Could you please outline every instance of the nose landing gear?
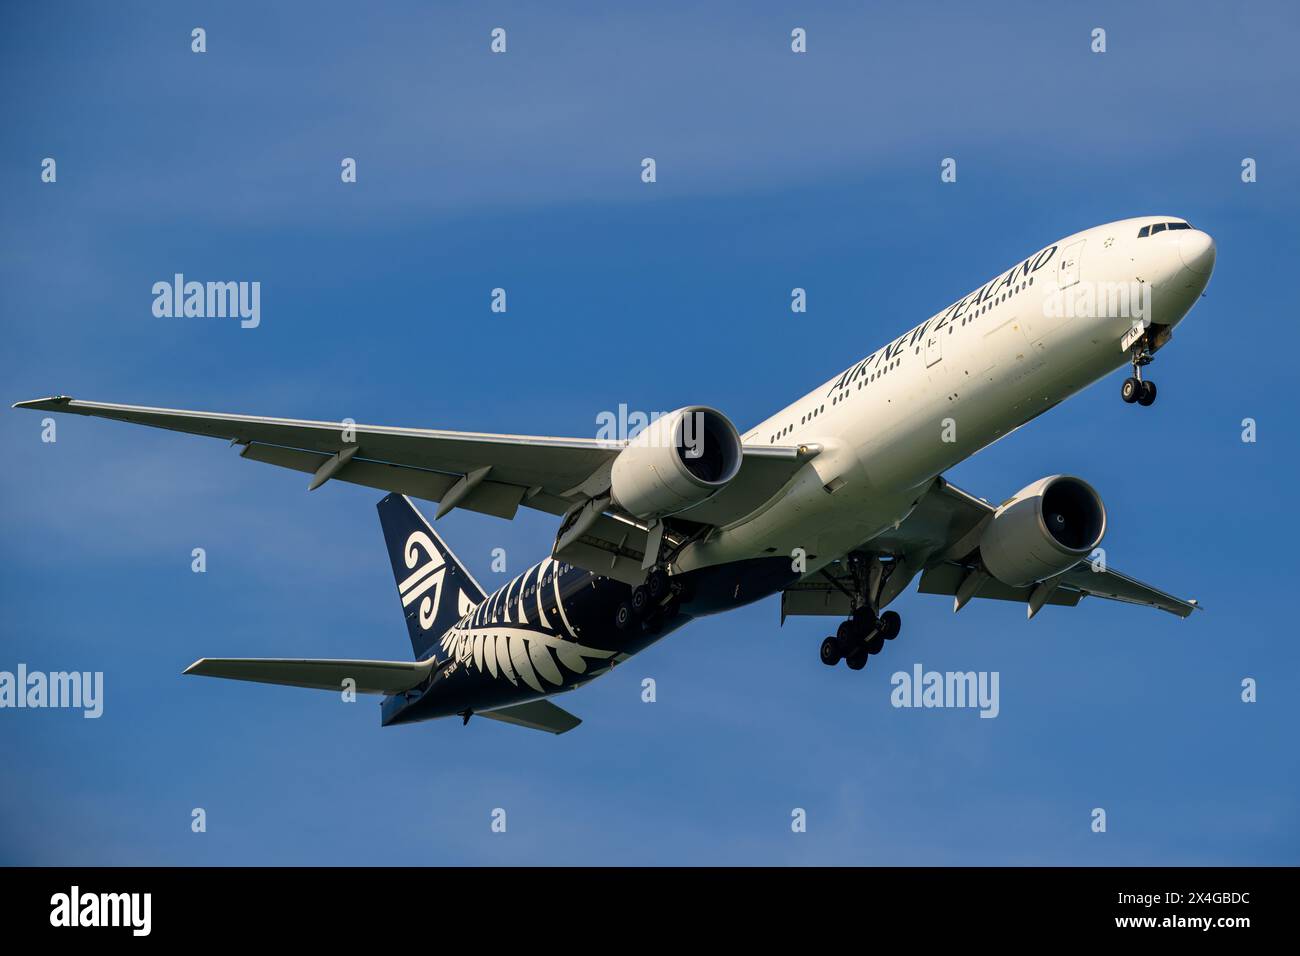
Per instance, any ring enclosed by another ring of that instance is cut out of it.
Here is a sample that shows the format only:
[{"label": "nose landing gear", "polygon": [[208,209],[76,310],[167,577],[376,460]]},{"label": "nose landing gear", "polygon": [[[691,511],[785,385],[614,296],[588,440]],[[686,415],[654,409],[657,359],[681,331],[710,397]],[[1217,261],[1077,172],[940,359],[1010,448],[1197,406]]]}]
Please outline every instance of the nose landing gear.
[{"label": "nose landing gear", "polygon": [[1154,403],[1157,392],[1155,383],[1149,380],[1143,380],[1135,376],[1126,379],[1122,385],[1121,396],[1123,401],[1130,404],[1135,403],[1145,407]]},{"label": "nose landing gear", "polygon": [[1141,369],[1153,361],[1153,356],[1145,344],[1145,335],[1131,351],[1133,375],[1125,379],[1121,389],[1121,397],[1124,402],[1130,404],[1136,403],[1144,407],[1152,405],[1156,398],[1157,390],[1154,381],[1143,380]]}]

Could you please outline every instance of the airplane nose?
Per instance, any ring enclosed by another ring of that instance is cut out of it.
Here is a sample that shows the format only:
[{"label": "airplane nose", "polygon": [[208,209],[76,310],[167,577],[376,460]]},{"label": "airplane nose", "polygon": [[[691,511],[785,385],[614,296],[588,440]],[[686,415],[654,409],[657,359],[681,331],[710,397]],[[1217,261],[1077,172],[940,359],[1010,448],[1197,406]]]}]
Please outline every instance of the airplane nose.
[{"label": "airplane nose", "polygon": [[1179,253],[1183,264],[1190,272],[1207,277],[1212,272],[1216,258],[1216,246],[1211,236],[1199,230],[1187,230],[1179,234]]}]

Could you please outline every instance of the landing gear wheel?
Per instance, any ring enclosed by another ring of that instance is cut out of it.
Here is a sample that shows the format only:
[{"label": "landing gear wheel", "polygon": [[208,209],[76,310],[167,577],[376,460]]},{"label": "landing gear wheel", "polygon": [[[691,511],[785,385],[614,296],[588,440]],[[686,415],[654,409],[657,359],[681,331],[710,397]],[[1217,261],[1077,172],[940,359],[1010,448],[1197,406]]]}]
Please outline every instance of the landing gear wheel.
[{"label": "landing gear wheel", "polygon": [[883,648],[885,640],[883,634],[878,631],[864,644],[869,655],[874,655],[879,653]]},{"label": "landing gear wheel", "polygon": [[880,617],[881,633],[885,640],[892,640],[897,637],[901,629],[901,617],[897,612],[891,611],[886,611]]},{"label": "landing gear wheel", "polygon": [[866,647],[859,647],[846,657],[846,663],[849,668],[853,670],[862,670],[866,665],[869,655]]},{"label": "landing gear wheel", "polygon": [[861,621],[851,618],[840,624],[837,633],[837,637],[843,647],[851,647],[862,642],[868,630]]},{"label": "landing gear wheel", "polygon": [[1145,380],[1140,383],[1140,389],[1136,400],[1139,405],[1146,407],[1152,405],[1156,398],[1157,391],[1155,383],[1149,380]]},{"label": "landing gear wheel", "polygon": [[633,589],[630,601],[630,607],[634,614],[640,616],[646,612],[650,605],[650,598],[647,589],[641,585]]},{"label": "landing gear wheel", "polygon": [[1142,381],[1135,377],[1129,377],[1124,382],[1121,389],[1121,397],[1124,402],[1130,404],[1139,401],[1141,395],[1143,390],[1143,385]]},{"label": "landing gear wheel", "polygon": [[615,613],[615,625],[619,630],[623,630],[627,629],[634,616],[631,608],[629,602],[625,601],[619,604]]},{"label": "landing gear wheel", "polygon": [[834,636],[828,636],[822,643],[820,649],[820,658],[823,664],[830,666],[834,666],[838,664],[841,659],[842,655],[839,641]]},{"label": "landing gear wheel", "polygon": [[644,586],[651,600],[657,602],[665,596],[670,586],[668,575],[662,569],[656,569],[651,571]]},{"label": "landing gear wheel", "polygon": [[867,607],[860,607],[851,614],[851,619],[861,627],[864,634],[869,632],[877,623],[876,615]]}]

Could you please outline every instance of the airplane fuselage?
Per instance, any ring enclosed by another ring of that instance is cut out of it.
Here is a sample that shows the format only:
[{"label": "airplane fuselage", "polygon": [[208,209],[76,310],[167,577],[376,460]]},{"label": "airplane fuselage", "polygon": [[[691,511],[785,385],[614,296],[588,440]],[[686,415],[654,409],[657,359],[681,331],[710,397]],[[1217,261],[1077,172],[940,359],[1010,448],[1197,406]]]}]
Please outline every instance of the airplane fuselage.
[{"label": "airplane fuselage", "polygon": [[745,445],[820,445],[822,450],[797,473],[786,488],[756,512],[684,548],[673,561],[674,580],[682,588],[674,612],[644,628],[619,631],[614,613],[631,591],[629,585],[547,557],[491,595],[442,636],[438,653],[441,667],[426,689],[384,699],[384,723],[398,723],[496,708],[572,689],[600,675],[694,618],[767,597],[903,521],[935,477],[1131,360],[1126,338],[1136,322],[1152,351],[1162,346],[1205,289],[1214,260],[1213,240],[1176,217],[1151,216],[1114,222],[1068,236],[1024,258],[957,302],[906,332],[743,434]]}]

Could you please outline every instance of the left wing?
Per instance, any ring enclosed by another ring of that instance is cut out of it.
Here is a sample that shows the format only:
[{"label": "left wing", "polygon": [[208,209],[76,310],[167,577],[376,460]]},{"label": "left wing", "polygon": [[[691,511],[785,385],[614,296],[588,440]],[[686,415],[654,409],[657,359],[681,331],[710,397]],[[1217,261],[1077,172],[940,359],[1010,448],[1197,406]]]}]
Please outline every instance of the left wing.
[{"label": "left wing", "polygon": [[[904,522],[860,546],[863,551],[895,556],[883,570],[879,607],[884,607],[920,574],[919,592],[954,595],[954,612],[974,597],[1026,603],[1031,618],[1043,604],[1074,606],[1087,595],[1152,607],[1186,618],[1199,608],[1197,601],[1180,599],[1112,569],[1096,570],[1086,560],[1064,574],[1054,588],[1035,597],[1033,587],[1013,588],[987,575],[974,578],[980,533],[996,507],[938,478]],[[842,559],[792,585],[782,595],[782,620],[789,615],[822,615],[847,616],[851,610],[852,579]],[[974,590],[963,594],[963,583]]]}]

